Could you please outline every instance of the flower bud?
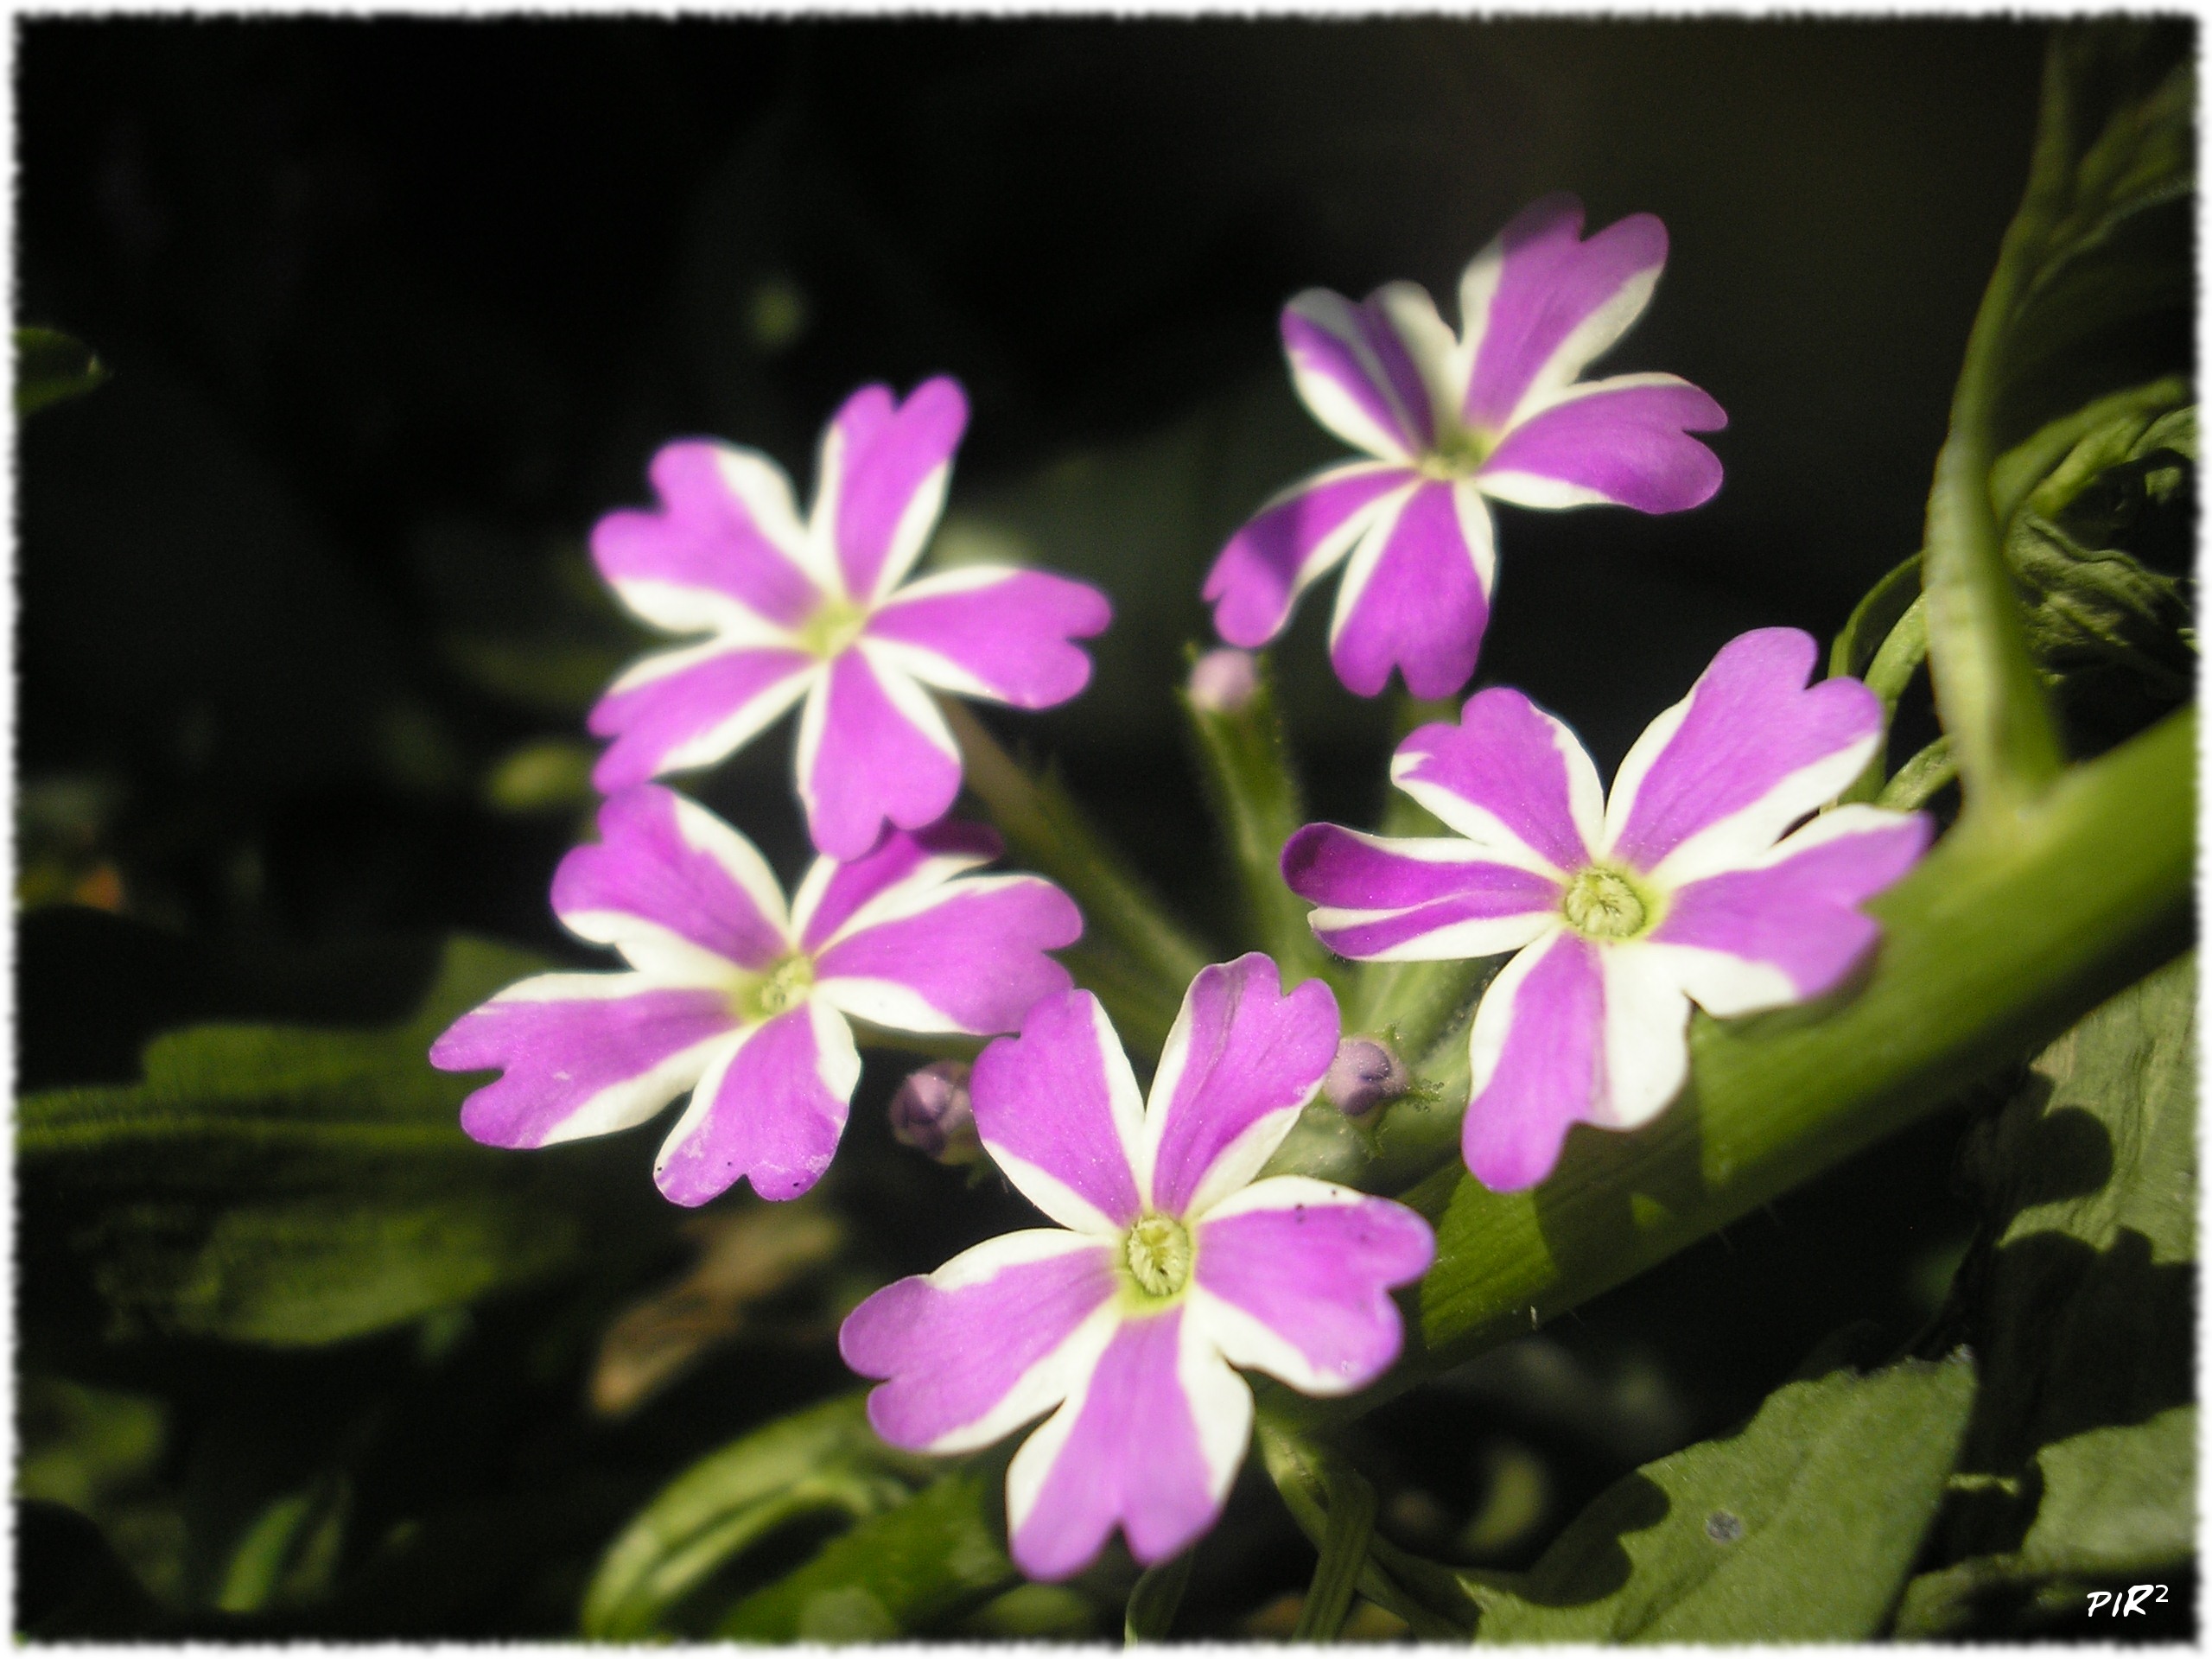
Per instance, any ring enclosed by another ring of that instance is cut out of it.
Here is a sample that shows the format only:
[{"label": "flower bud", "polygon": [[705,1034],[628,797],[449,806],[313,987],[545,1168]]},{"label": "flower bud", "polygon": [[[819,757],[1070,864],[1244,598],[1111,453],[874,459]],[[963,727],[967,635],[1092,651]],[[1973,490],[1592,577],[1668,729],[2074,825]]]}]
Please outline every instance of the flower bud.
[{"label": "flower bud", "polygon": [[974,1121],[969,1089],[969,1065],[960,1061],[944,1060],[931,1063],[911,1073],[901,1084],[888,1105],[888,1115],[893,1138],[943,1164],[956,1165],[974,1162],[982,1153]]},{"label": "flower bud", "polygon": [[1214,714],[1234,714],[1248,706],[1255,694],[1259,684],[1257,662],[1251,652],[1230,647],[1222,647],[1207,652],[1193,664],[1187,690],[1192,702],[1201,711]]},{"label": "flower bud", "polygon": [[1410,1081],[1404,1065],[1389,1046],[1372,1037],[1353,1036],[1341,1040],[1322,1084],[1323,1095],[1348,1117],[1358,1117],[1405,1092]]}]

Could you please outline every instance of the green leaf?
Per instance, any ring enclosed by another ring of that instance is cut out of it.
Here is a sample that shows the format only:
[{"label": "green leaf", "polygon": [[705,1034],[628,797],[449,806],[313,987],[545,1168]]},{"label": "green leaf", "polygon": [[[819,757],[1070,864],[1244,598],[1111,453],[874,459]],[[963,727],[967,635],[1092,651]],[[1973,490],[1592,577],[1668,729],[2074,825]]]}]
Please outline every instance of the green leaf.
[{"label": "green leaf", "polygon": [[836,1399],[757,1429],[694,1465],[662,1491],[627,1526],[605,1554],[585,1599],[581,1629],[587,1637],[618,1641],[680,1631],[672,1620],[684,1605],[753,1549],[794,1522],[825,1513],[859,1521],[906,1501],[930,1462],[894,1451],[879,1440],[867,1425],[864,1392]]},{"label": "green leaf", "polygon": [[154,1330],[289,1346],[326,1343],[389,1327],[547,1275],[581,1261],[584,1241],[574,1159],[494,1150],[470,1142],[457,1126],[460,1100],[482,1080],[435,1072],[424,1058],[430,1041],[462,1011],[540,964],[524,953],[463,938],[449,942],[437,981],[414,1019],[381,1032],[212,1025],[167,1033],[147,1046],[139,1084],[67,1089],[27,1096],[17,1109],[17,1143],[25,1205],[40,1243],[90,1277],[118,1335]]},{"label": "green leaf", "polygon": [[996,1491],[1003,1480],[1004,1459],[993,1458],[942,1476],[910,1501],[857,1524],[787,1577],[747,1597],[722,1620],[715,1634],[741,1640],[849,1642],[887,1639],[925,1631],[975,1610],[1014,1585],[1020,1576],[1005,1554]]},{"label": "green leaf", "polygon": [[2134,1570],[2149,1554],[2177,1560],[2195,1535],[2190,1456],[2196,1195],[2194,965],[2184,958],[2112,998],[2043,1052],[2023,1089],[1967,1143],[1961,1167],[1984,1193],[1988,1224],[1962,1267],[1939,1340],[1968,1339],[1983,1359],[1986,1389],[1961,1463],[1968,1474],[1939,1534],[1938,1568],[1917,1580],[1899,1615],[1900,1633],[1929,1635],[2015,1629],[2024,1592],[2055,1577]]},{"label": "green leaf", "polygon": [[1736,1435],[1697,1445],[1643,1468],[1600,1496],[1524,1575],[1467,1575],[1484,1611],[1477,1637],[1485,1642],[1619,1641],[1754,1642],[1865,1639],[1879,1630],[1897,1598],[1942,1495],[1974,1395],[1974,1368],[1961,1357],[1935,1363],[1910,1361],[1863,1376],[1847,1370],[1784,1385]]},{"label": "green leaf", "polygon": [[66,333],[41,327],[23,327],[14,331],[16,359],[15,406],[19,419],[48,405],[87,393],[107,379],[109,372],[92,350]]}]

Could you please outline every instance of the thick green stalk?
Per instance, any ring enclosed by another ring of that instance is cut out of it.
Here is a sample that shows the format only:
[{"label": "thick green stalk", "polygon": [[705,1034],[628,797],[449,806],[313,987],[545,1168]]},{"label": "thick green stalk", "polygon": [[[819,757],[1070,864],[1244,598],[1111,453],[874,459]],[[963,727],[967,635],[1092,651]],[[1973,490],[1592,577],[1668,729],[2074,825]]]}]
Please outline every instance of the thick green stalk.
[{"label": "thick green stalk", "polygon": [[1156,1054],[1190,982],[1213,957],[1167,914],[1162,904],[1055,779],[1034,775],[1014,760],[964,706],[948,702],[943,710],[963,758],[963,783],[982,804],[1006,842],[1012,862],[1054,880],[1075,899],[1084,913],[1087,934],[1080,944],[1061,954],[1081,983],[1097,992],[1124,1039]]},{"label": "thick green stalk", "polygon": [[1529,1192],[1494,1193],[1450,1166],[1404,1196],[1439,1224],[1439,1261],[1420,1287],[1407,1357],[1379,1387],[1347,1402],[1310,1402],[1269,1389],[1270,1408],[1292,1422],[1352,1417],[1496,1342],[1605,1291],[1891,1133],[2005,1064],[2044,1044],[2101,1001],[2186,945],[2190,935],[2196,714],[2187,709],[2099,760],[2070,769],[2046,795],[2009,820],[1963,821],[1908,878],[1867,906],[1885,925],[1880,949],[1865,979],[1818,1004],[1733,1021],[1694,1020],[1690,1086],[1650,1127],[1630,1135],[1576,1128],[1554,1175]]},{"label": "thick green stalk", "polygon": [[1340,993],[1349,975],[1316,941],[1307,923],[1310,906],[1289,890],[1281,875],[1280,861],[1284,842],[1306,822],[1301,791],[1292,767],[1283,726],[1275,706],[1267,659],[1259,658],[1257,686],[1241,708],[1227,710],[1201,707],[1186,691],[1178,694],[1194,737],[1205,783],[1224,835],[1247,916],[1248,944],[1275,959],[1286,987],[1315,977],[1326,978]]},{"label": "thick green stalk", "polygon": [[2070,93],[2060,45],[2055,40],[2045,62],[2041,121],[2025,199],[2005,236],[1996,268],[1974,320],[1928,505],[1923,569],[1929,667],[1938,711],[1956,753],[1968,813],[2020,811],[2060,774],[2065,760],[2044,688],[2032,660],[2014,584],[2005,558],[1990,481],[1994,460],[1994,420],[2012,319],[2067,199],[2074,148]]}]

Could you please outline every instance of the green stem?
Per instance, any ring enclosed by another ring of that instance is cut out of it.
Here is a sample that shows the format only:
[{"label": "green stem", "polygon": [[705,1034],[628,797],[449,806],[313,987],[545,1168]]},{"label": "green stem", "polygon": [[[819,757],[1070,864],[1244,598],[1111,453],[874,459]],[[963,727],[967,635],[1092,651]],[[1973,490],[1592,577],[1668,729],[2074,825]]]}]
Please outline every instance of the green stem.
[{"label": "green stem", "polygon": [[1902,695],[1928,653],[1927,612],[1924,599],[1916,599],[1904,610],[1877,650],[1864,675],[1862,682],[1879,697],[1883,711],[1883,740],[1858,779],[1839,798],[1839,804],[1870,800],[1879,794],[1887,774],[1887,739]]},{"label": "green stem", "polygon": [[1991,495],[1994,422],[2012,317],[2066,198],[2073,149],[2071,104],[2061,48],[2056,37],[2045,61],[2042,114],[2026,194],[2005,234],[1996,267],[1975,317],[1928,505],[1923,572],[1930,673],[1939,714],[1955,744],[1968,812],[2019,812],[2058,777],[2065,760],[2044,687],[2034,667]]},{"label": "green stem", "polygon": [[1194,737],[1208,793],[1222,827],[1236,880],[1242,890],[1249,931],[1247,943],[1274,957],[1286,987],[1320,976],[1341,992],[1349,972],[1321,947],[1308,925],[1309,906],[1287,888],[1279,866],[1284,843],[1306,820],[1301,792],[1291,765],[1284,729],[1274,702],[1268,661],[1260,658],[1258,687],[1243,708],[1225,711],[1200,708],[1185,691],[1178,695]]},{"label": "green stem", "polygon": [[1877,805],[1905,811],[1921,807],[1957,777],[1957,766],[1948,736],[1940,736],[1907,760],[1876,798]]},{"label": "green stem", "polygon": [[1124,1640],[1128,1647],[1166,1639],[1191,1577],[1196,1550],[1195,1544],[1142,1573],[1131,1590],[1125,1611]]},{"label": "green stem", "polygon": [[[1255,1436],[1265,1466],[1295,1522],[1319,1550],[1325,1548],[1330,1530],[1329,1495],[1337,1461],[1289,1424],[1262,1409],[1255,1421]],[[1472,1623],[1471,1616],[1464,1623],[1442,1614],[1384,1569],[1379,1559],[1383,1541],[1371,1534],[1370,1552],[1357,1571],[1357,1592],[1402,1619],[1423,1639],[1465,1642]],[[1338,1472],[1337,1484],[1341,1487],[1345,1477]]]},{"label": "green stem", "polygon": [[1651,1126],[1630,1135],[1577,1128],[1553,1177],[1531,1192],[1495,1193],[1450,1166],[1404,1195],[1439,1224],[1438,1263],[1420,1286],[1407,1357],[1378,1387],[1347,1402],[1313,1402],[1268,1387],[1268,1406],[1289,1422],[1327,1422],[1357,1415],[1496,1343],[1608,1289],[1893,1132],[2006,1063],[2048,1042],[2099,1002],[2184,947],[2191,933],[2195,712],[2185,709],[2099,760],[2073,768],[2039,801],[2012,822],[1961,822],[1910,876],[1867,906],[1885,926],[1879,951],[1863,981],[1814,1006],[1730,1021],[1694,1021],[1690,1086]]},{"label": "green stem", "polygon": [[1293,1641],[1327,1643],[1338,1638],[1349,1615],[1359,1578],[1368,1561],[1376,1511],[1376,1498],[1372,1484],[1347,1465],[1324,1469],[1328,1508],[1316,1569],[1292,1637]]},{"label": "green stem", "polygon": [[964,705],[950,701],[942,707],[963,755],[964,785],[980,801],[1001,834],[1014,861],[1060,884],[1083,909],[1087,935],[1079,945],[1060,954],[1080,982],[1099,993],[1123,1039],[1157,1053],[1191,979],[1212,958],[1207,950],[1169,917],[1163,905],[1055,778],[1035,775],[1015,761]]}]

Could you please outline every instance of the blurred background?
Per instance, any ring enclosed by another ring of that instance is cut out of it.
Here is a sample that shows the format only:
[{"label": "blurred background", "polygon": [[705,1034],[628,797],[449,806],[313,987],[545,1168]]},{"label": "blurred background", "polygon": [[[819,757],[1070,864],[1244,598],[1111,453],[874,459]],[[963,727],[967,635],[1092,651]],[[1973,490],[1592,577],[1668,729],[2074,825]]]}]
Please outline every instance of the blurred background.
[{"label": "blurred background", "polygon": [[[1605,767],[1736,632],[1783,622],[1829,636],[1877,576],[1912,550],[1969,321],[2025,174],[2044,30],[2024,22],[194,21],[44,20],[18,28],[18,318],[85,340],[111,378],[24,423],[19,448],[17,1082],[124,1099],[149,1040],[212,1020],[314,1024],[448,1133],[455,1090],[417,1058],[442,1019],[529,964],[456,934],[582,964],[545,905],[551,868],[589,821],[582,711],[645,638],[612,608],[582,551],[597,515],[646,499],[645,461],[670,436],[708,433],[765,448],[807,487],[818,424],[855,385],[956,373],[974,401],[939,551],[1004,551],[1096,582],[1117,609],[1083,699],[995,729],[1060,770],[1195,927],[1218,927],[1222,892],[1172,692],[1207,624],[1198,587],[1220,542],[1274,489],[1337,452],[1292,396],[1274,315],[1296,289],[1418,279],[1448,306],[1461,265],[1518,207],[1555,188],[1580,193],[1595,226],[1645,209],[1666,220],[1673,254],[1653,308],[1605,367],[1681,373],[1728,410],[1721,495],[1688,515],[1500,511],[1501,580],[1481,679],[1516,683],[1578,727]],[[24,1189],[18,1628],[37,1634],[535,1635],[569,1632],[599,1553],[663,1482],[749,1425],[849,1386],[830,1338],[844,1306],[1021,1216],[1013,1199],[895,1146],[880,1121],[897,1061],[871,1061],[842,1159],[816,1198],[772,1211],[741,1194],[689,1218],[645,1182],[658,1130],[491,1164],[225,1157],[219,1170]],[[1620,1471],[1739,1418],[1829,1330],[1864,1317],[1901,1341],[1935,1310],[1969,1227],[1951,1179],[1958,1120],[1941,1117],[1562,1323],[1370,1420],[1387,1529],[1440,1555],[1517,1566]],[[1309,603],[1277,657],[1314,814],[1367,822],[1380,807],[1390,709],[1344,693],[1321,654],[1326,603]],[[1265,1490],[1243,1491],[1205,1557],[1179,1634],[1268,1633],[1312,1560]],[[785,725],[695,787],[795,877],[805,857]],[[1065,1596],[974,1630],[1118,1631],[1114,1561]],[[369,1280],[375,1306],[328,1312]]]}]

